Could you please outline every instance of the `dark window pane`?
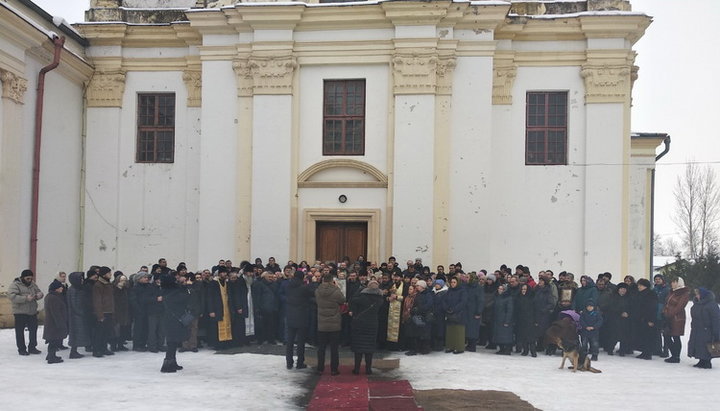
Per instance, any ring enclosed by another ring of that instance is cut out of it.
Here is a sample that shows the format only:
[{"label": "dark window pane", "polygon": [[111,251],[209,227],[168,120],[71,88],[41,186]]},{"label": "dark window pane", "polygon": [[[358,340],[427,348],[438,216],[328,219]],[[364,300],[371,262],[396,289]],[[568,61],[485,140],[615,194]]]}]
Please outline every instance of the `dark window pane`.
[{"label": "dark window pane", "polygon": [[526,140],[526,164],[567,164],[567,92],[528,92],[527,97]]},{"label": "dark window pane", "polygon": [[323,155],[347,155],[364,153],[364,124],[365,102],[365,80],[325,80],[324,85],[324,96],[323,151]]},{"label": "dark window pane", "polygon": [[136,158],[138,162],[173,162],[174,156],[175,94],[164,93],[166,94],[138,94],[137,123],[137,151]]}]

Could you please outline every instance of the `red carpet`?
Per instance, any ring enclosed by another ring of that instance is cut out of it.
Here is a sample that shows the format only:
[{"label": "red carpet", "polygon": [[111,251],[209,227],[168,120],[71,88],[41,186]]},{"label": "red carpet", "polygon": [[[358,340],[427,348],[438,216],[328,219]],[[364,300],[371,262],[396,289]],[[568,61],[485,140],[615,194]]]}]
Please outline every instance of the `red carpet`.
[{"label": "red carpet", "polygon": [[404,380],[398,381],[369,381],[364,374],[356,375],[351,374],[352,367],[340,366],[340,375],[331,377],[328,368],[320,378],[315,389],[310,403],[307,409],[311,411],[338,410],[336,409],[359,411],[391,411],[422,410],[415,402],[412,388],[408,381]]}]

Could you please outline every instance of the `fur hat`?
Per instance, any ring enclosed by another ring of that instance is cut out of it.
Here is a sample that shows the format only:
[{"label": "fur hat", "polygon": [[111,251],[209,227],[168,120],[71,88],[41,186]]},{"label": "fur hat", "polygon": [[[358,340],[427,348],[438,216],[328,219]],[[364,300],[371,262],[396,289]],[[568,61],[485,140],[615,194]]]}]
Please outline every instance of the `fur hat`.
[{"label": "fur hat", "polygon": [[426,281],[422,280],[418,280],[416,284],[416,286],[422,287],[423,289],[427,289],[427,285]]},{"label": "fur hat", "polygon": [[373,280],[372,280],[368,283],[367,287],[373,289],[378,289],[379,287],[379,283],[377,281]]},{"label": "fur hat", "polygon": [[64,288],[64,286],[61,282],[56,279],[49,285],[48,291],[52,292],[58,289],[59,288]]},{"label": "fur hat", "polygon": [[494,282],[498,279],[496,278],[495,274],[491,273],[486,276],[486,280],[490,280]]},{"label": "fur hat", "polygon": [[644,278],[642,278],[637,281],[637,285],[639,286],[640,285],[644,286],[646,288],[651,288],[651,286],[650,281]]}]

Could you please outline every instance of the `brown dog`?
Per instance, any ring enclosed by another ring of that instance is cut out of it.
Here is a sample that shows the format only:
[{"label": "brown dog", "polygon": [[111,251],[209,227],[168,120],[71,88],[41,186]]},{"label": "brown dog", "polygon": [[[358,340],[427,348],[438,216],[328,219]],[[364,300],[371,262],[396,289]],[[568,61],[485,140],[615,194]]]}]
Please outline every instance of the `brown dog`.
[{"label": "brown dog", "polygon": [[553,344],[562,349],[563,353],[560,369],[563,369],[566,359],[569,359],[572,365],[571,368],[574,372],[578,370],[596,373],[601,373],[601,371],[592,367],[590,357],[580,347],[576,327],[574,321],[567,317],[553,322],[546,332],[544,340],[546,345]]}]

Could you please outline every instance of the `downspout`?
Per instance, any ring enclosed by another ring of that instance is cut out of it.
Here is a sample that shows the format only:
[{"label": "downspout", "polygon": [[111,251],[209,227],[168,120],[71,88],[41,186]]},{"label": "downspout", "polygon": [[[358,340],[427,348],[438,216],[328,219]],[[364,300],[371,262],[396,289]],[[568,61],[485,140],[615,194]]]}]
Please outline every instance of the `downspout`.
[{"label": "downspout", "polygon": [[[650,236],[651,240],[650,245],[650,261],[649,265],[650,273],[650,279],[652,279],[654,274],[653,269],[654,243],[654,226],[655,204],[655,175],[656,169],[654,166],[651,172],[651,213]],[[663,142],[665,146],[664,150],[654,158],[656,163],[669,152],[670,148],[671,138],[668,134],[664,139]]]},{"label": "downspout", "polygon": [[54,35],[52,39],[55,47],[53,59],[52,63],[42,68],[39,73],[37,88],[35,112],[35,123],[34,138],[33,161],[32,190],[31,221],[30,246],[30,257],[29,268],[36,274],[37,262],[38,222],[40,165],[43,107],[45,75],[59,65],[61,53],[65,41],[65,37],[59,37]]}]

